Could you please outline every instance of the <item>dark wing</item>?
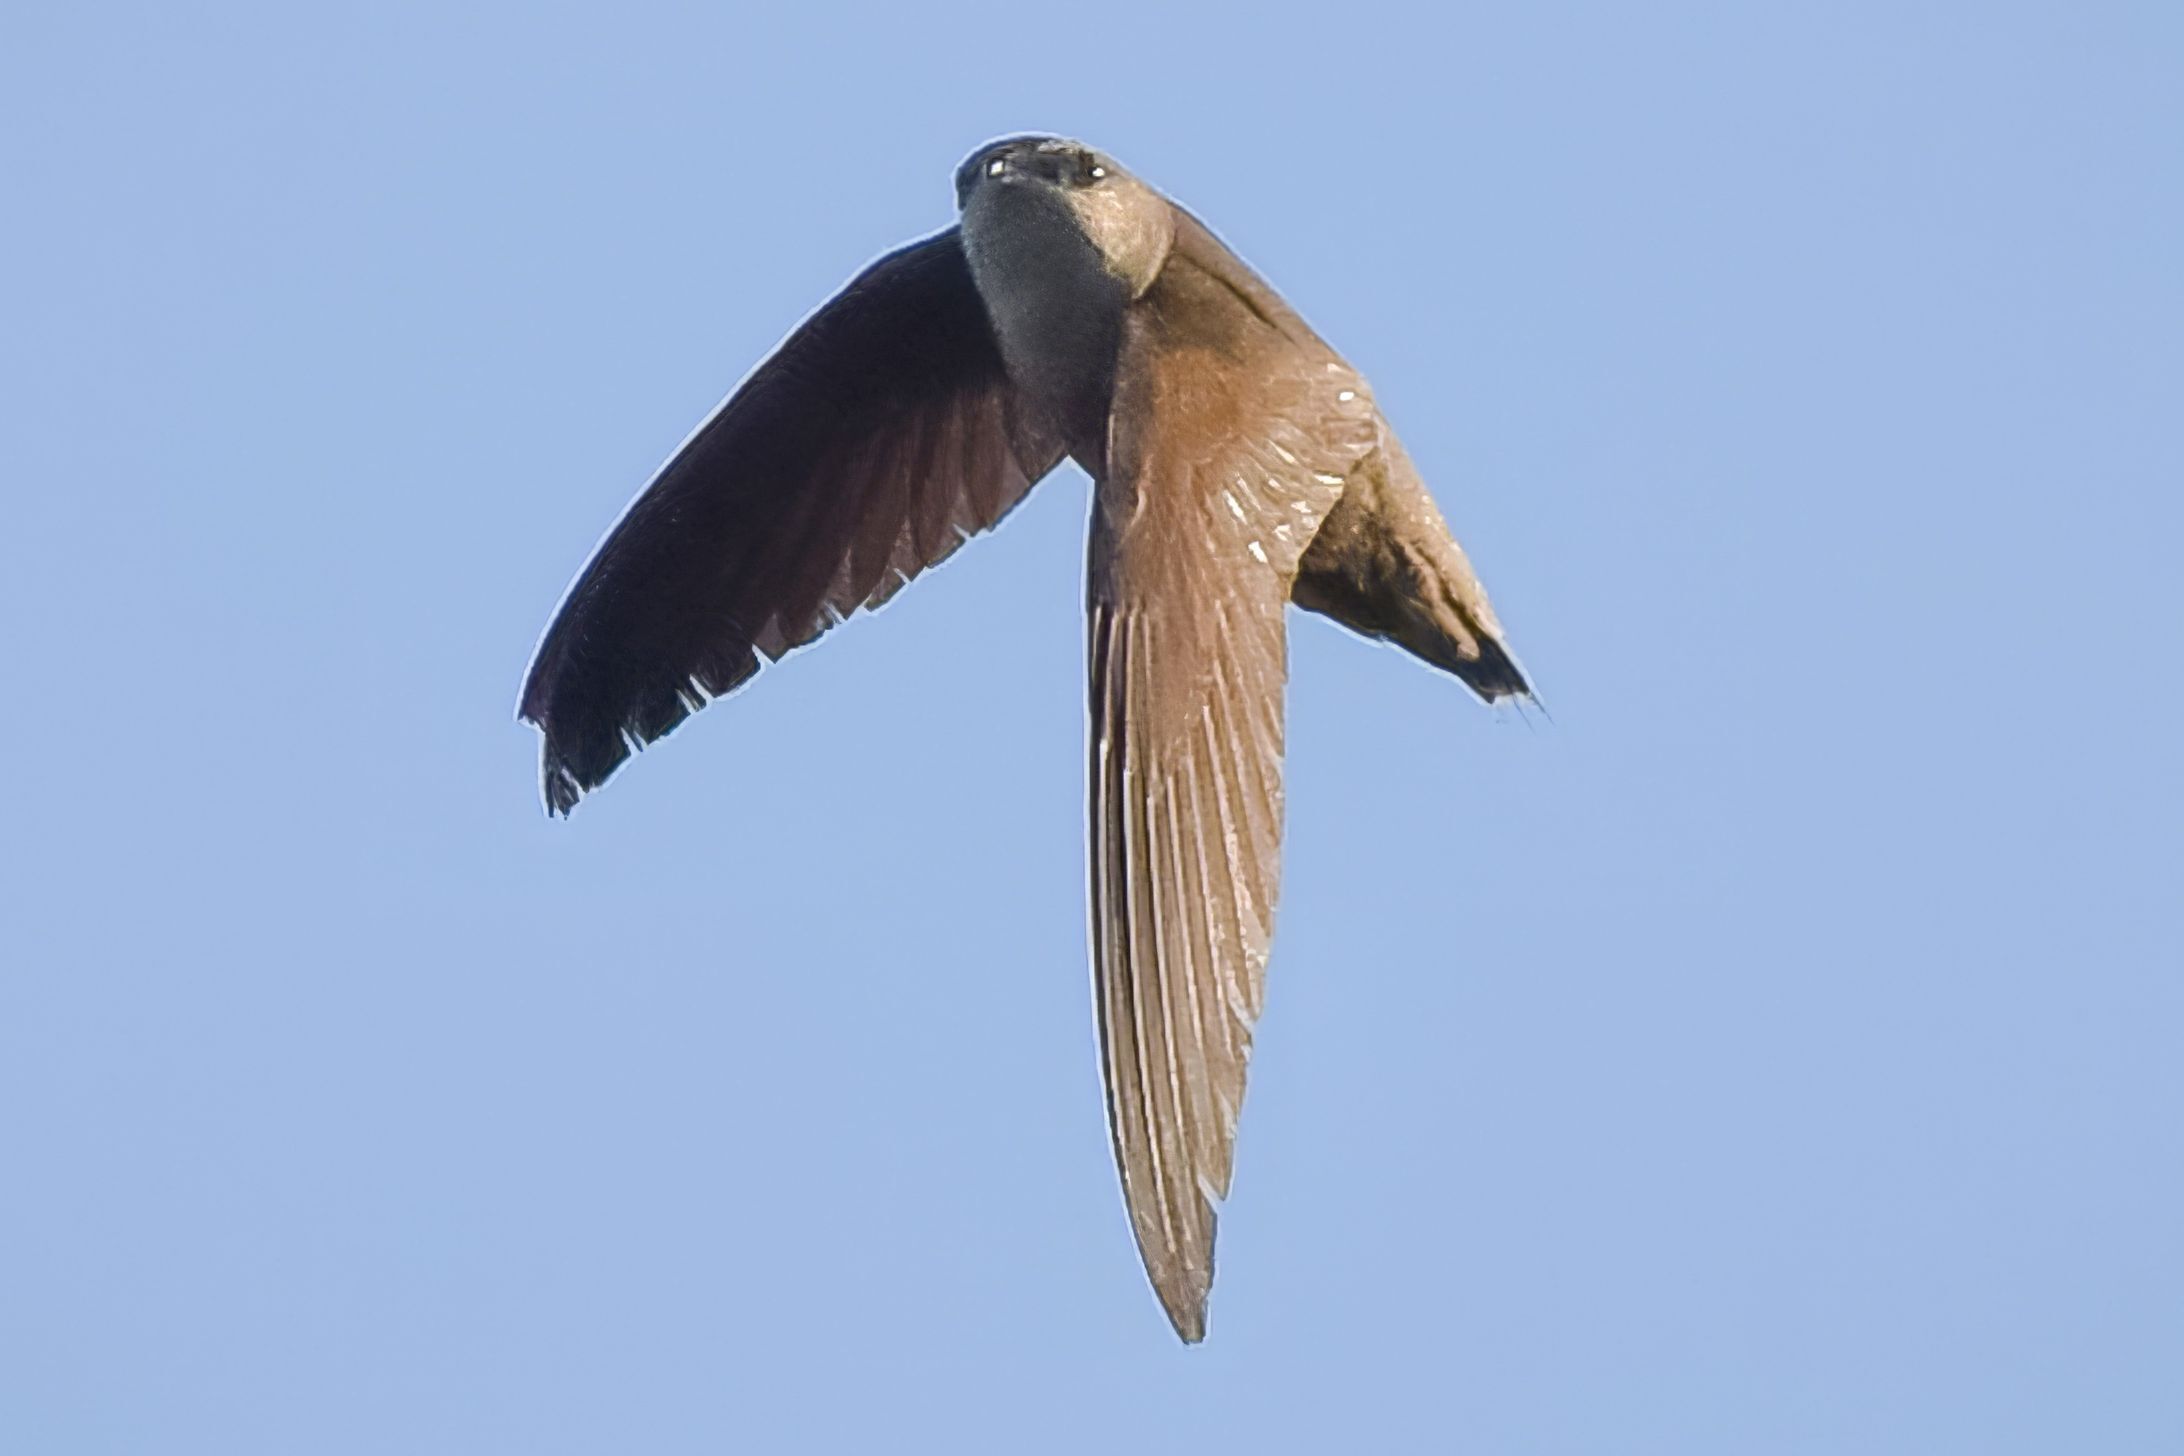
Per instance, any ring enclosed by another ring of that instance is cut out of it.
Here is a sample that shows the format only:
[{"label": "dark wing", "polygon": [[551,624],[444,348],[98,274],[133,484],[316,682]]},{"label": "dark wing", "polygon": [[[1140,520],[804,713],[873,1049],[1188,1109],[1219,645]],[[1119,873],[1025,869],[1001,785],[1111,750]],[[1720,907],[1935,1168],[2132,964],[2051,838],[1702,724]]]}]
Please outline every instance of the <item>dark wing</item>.
[{"label": "dark wing", "polygon": [[550,811],[566,812],[638,748],[670,731],[689,714],[860,607],[876,606],[975,533],[993,526],[1060,457],[1062,445],[1020,411],[954,228],[881,258],[794,332],[682,447],[632,505],[575,584],[540,646],[524,687],[519,715],[543,730],[543,789]]},{"label": "dark wing", "polygon": [[1226,1196],[1252,1029],[1259,1014],[1278,883],[1286,605],[1300,555],[1375,438],[1374,409],[1362,381],[1328,351],[1288,340],[1220,277],[1173,259],[1126,324],[1105,475],[1097,492],[1089,578],[1093,954],[1110,1125],[1133,1228],[1155,1290],[1183,1339],[1201,1339],[1213,1269],[1214,1201]]}]

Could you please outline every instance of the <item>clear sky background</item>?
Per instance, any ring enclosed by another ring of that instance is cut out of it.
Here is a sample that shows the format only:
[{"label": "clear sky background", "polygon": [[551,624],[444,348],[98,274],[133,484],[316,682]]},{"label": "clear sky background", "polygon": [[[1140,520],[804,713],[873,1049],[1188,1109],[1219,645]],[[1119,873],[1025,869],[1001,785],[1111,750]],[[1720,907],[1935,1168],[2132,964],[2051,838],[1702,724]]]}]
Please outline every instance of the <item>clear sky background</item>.
[{"label": "clear sky background", "polygon": [[[17,7],[0,48],[0,751],[11,771],[0,859],[0,1451],[418,1453],[786,1450],[2145,1453],[2184,1451],[2184,942],[2178,561],[2184,474],[2184,11],[2173,5],[1744,6],[856,7]],[[793,323],[875,253],[951,220],[950,170],[982,139],[1028,128],[1084,135],[1199,211],[1369,375],[1484,575],[1554,721],[1493,714],[1406,657],[1294,620],[1287,890],[1207,1345],[1177,1345],[1138,1271],[1103,1129],[1084,943],[1081,475],[1058,474],[993,539],[699,717],[561,824],[541,814],[519,675],[566,582],[656,463]]]}]

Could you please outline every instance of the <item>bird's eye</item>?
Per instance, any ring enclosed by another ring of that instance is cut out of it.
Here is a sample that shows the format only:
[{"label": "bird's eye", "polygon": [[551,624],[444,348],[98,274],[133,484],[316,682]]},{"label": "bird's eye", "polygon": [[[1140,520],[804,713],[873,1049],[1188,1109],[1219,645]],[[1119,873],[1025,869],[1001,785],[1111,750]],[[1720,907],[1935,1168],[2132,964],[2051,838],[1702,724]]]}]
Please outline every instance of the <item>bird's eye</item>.
[{"label": "bird's eye", "polygon": [[1095,163],[1089,169],[1088,176],[1095,181],[1105,178],[1107,174],[1106,168]]},{"label": "bird's eye", "polygon": [[990,177],[996,177],[1001,175],[1007,170],[1007,162],[1004,156],[995,156],[986,163],[985,174]]}]

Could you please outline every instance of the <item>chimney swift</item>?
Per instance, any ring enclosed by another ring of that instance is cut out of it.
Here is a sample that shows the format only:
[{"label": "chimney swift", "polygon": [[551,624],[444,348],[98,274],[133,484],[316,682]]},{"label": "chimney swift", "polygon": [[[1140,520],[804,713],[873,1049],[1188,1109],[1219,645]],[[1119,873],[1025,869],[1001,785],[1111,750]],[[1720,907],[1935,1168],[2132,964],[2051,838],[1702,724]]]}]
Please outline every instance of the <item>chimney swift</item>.
[{"label": "chimney swift", "polygon": [[1446,669],[1487,702],[1530,692],[1478,581],[1363,378],[1197,218],[1096,150],[1071,140],[1027,135],[982,146],[955,173],[959,224],[882,257],[809,318],[691,435],[632,504],[568,593],[530,665],[519,714],[542,730],[544,800],[563,815],[641,747],[862,607],[873,607],[1005,516],[1066,455],[1093,479],[1087,570],[1091,939],[1107,1112],[1128,1213],[1153,1288],[1182,1339],[1200,1340],[1214,1265],[1215,1203],[1224,1197],[1273,926],[1281,826],[1286,603],[1292,602]]}]

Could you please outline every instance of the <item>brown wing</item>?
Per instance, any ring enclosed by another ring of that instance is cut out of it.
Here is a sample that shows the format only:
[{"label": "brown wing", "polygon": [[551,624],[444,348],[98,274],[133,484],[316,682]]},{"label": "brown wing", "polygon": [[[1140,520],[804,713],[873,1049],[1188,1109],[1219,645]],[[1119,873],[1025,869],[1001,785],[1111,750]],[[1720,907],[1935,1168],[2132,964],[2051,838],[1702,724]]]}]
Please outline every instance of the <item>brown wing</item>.
[{"label": "brown wing", "polygon": [[638,748],[670,731],[691,713],[862,606],[878,606],[907,581],[998,521],[1059,458],[1062,445],[1019,410],[954,228],[881,258],[799,328],[688,441],[632,505],[575,584],[541,645],[525,684],[519,714],[543,730],[543,788],[550,811],[566,812]]},{"label": "brown wing", "polygon": [[1373,443],[1375,413],[1362,381],[1329,352],[1287,340],[1227,282],[1173,260],[1126,324],[1105,475],[1098,488],[1089,573],[1092,915],[1096,988],[1111,1133],[1134,1231],[1155,1290],[1183,1339],[1201,1339],[1213,1269],[1214,1201],[1226,1196],[1252,1027],[1259,1013],[1278,882],[1286,603],[1301,552],[1339,496],[1344,476]]}]

